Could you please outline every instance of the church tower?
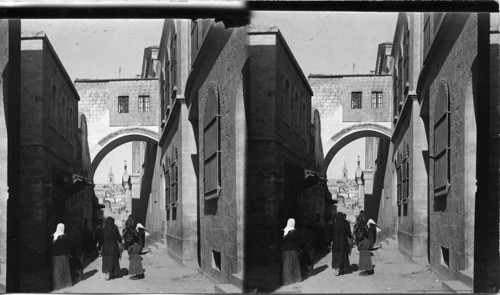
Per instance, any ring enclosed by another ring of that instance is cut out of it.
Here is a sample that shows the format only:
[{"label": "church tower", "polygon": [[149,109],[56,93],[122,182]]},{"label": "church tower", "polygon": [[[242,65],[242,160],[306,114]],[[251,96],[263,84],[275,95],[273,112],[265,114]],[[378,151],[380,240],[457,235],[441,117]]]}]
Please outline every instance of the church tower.
[{"label": "church tower", "polygon": [[342,171],[343,177],[343,182],[346,183],[348,182],[348,171],[346,167],[346,163],[344,161],[344,166]]}]

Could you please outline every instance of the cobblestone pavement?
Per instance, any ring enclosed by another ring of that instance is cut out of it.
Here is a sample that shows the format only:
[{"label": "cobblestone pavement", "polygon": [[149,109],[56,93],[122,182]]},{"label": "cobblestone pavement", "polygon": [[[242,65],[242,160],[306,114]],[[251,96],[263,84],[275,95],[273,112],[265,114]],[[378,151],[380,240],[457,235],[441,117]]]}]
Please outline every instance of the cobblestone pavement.
[{"label": "cobblestone pavement", "polygon": [[[170,258],[167,254],[156,252],[151,252],[143,256],[143,266],[145,270],[145,278],[140,280],[130,280],[128,274],[116,279],[106,281],[102,272],[102,258],[99,257],[88,265],[84,270],[84,279],[73,286],[52,292],[55,293],[214,293],[214,284],[197,270],[186,267]],[[119,265],[124,273],[129,263],[128,254],[124,253]]]},{"label": "cobblestone pavement", "polygon": [[[359,271],[340,276],[335,276],[334,271],[331,267],[331,253],[329,253],[315,264],[315,268],[312,275],[301,282],[281,287],[273,293],[406,293],[410,292],[425,293],[434,293],[441,292],[442,288],[442,281],[436,274],[425,265],[418,264],[407,258],[388,243],[382,242],[381,248],[373,252],[372,261],[375,266],[375,274],[368,276],[359,276]],[[359,258],[359,253],[355,247],[349,257],[351,265],[357,265]]]}]

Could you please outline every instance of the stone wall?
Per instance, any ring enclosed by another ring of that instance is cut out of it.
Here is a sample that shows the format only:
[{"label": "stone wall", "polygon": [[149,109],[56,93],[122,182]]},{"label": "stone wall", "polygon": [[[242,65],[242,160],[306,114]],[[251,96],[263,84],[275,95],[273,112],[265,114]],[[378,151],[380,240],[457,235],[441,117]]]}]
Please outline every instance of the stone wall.
[{"label": "stone wall", "polygon": [[[18,196],[14,193],[18,189],[11,186],[14,180],[13,169],[14,165],[7,162],[13,160],[12,156],[16,152],[12,148],[13,142],[17,142],[18,134],[14,134],[15,127],[13,121],[7,116],[20,118],[18,114],[12,112],[15,101],[19,101],[18,93],[12,91],[13,87],[19,89],[19,64],[15,63],[19,61],[20,32],[18,31],[20,27],[20,21],[5,20],[0,20],[0,139],[0,212],[2,212],[0,219],[0,292],[5,293],[7,281],[7,242],[12,247],[12,241],[8,241],[7,235],[8,219],[7,218],[8,214],[12,218],[11,212],[7,212],[8,198],[12,204],[12,199]],[[16,272],[14,268],[9,268],[10,273]],[[17,263],[9,261],[9,267]],[[13,228],[11,226],[10,231],[10,236],[12,237]],[[14,256],[8,259],[14,261]],[[14,220],[9,220],[11,225]],[[12,286],[9,286],[12,293]],[[6,129],[8,124],[9,130]]]},{"label": "stone wall", "polygon": [[[231,36],[224,46],[203,84],[198,91],[199,103],[199,128],[200,132],[198,144],[199,148],[200,202],[200,233],[201,269],[219,282],[228,282],[232,280],[231,275],[240,272],[241,263],[238,263],[238,249],[242,248],[238,246],[237,229],[238,217],[236,191],[236,165],[235,134],[242,130],[236,130],[235,105],[236,101],[243,99],[242,93],[238,90],[241,86],[242,76],[242,70],[246,57],[246,37],[245,28],[231,29]],[[221,181],[221,189],[218,198],[208,201],[204,200],[204,184],[202,175],[204,175],[204,145],[202,132],[204,124],[204,111],[208,92],[214,87],[218,90],[220,102],[220,116]],[[220,270],[216,263],[218,254],[220,257]],[[209,205],[211,210],[206,210]]]},{"label": "stone wall", "polygon": [[[87,118],[89,133],[88,139],[91,152],[91,157],[95,157],[94,150],[100,140],[107,137],[110,134],[122,130],[127,127],[138,127],[158,132],[159,116],[158,110],[159,106],[158,96],[159,92],[158,81],[155,79],[128,79],[106,80],[84,80],[76,79],[75,86],[80,96],[79,109]],[[138,95],[150,95],[150,112],[142,113],[138,113]],[[129,96],[129,113],[118,113],[118,106],[117,97],[120,95]]]},{"label": "stone wall", "polygon": [[[468,85],[475,87],[474,80],[477,74],[474,70],[473,63],[478,53],[478,18],[476,14],[469,14],[457,19],[458,25],[448,28],[449,40],[453,43],[448,43],[448,52],[444,51],[436,56],[432,63],[430,72],[426,78],[429,79],[429,126],[434,126],[434,108],[438,95],[440,83],[445,80],[448,85],[450,101],[450,182],[451,186],[445,202],[447,207],[442,211],[434,210],[436,200],[433,196],[434,178],[434,162],[431,158],[429,179],[431,192],[429,209],[430,213],[430,263],[436,271],[446,277],[453,279],[463,278],[461,272],[468,268],[465,248],[466,216],[471,209],[465,204],[468,197],[474,198],[476,196],[464,196],[464,189],[465,169],[470,169],[465,164],[464,152],[466,129],[464,125],[465,103],[465,96]],[[434,154],[434,129],[429,127],[430,131],[430,155]],[[449,250],[449,263],[445,263],[444,257]],[[467,157],[474,157],[477,155],[467,155]]]},{"label": "stone wall", "polygon": [[[304,199],[299,196],[305,194],[312,200],[312,195],[319,191],[313,189],[302,194],[306,188],[304,170],[317,168],[315,154],[316,150],[311,127],[311,92],[307,81],[298,67],[279,31],[252,28],[248,36],[248,49],[249,59],[245,67],[245,107],[247,111],[248,137],[248,161],[246,181],[245,255],[252,258],[246,261],[245,272],[245,289],[274,290],[280,283],[279,271],[280,255],[280,243],[282,239],[282,230],[285,226],[288,218],[295,218],[297,228],[309,221],[311,211],[319,210],[322,217],[324,213],[324,194],[316,197],[320,198],[319,205],[314,202],[308,202],[301,208],[299,202]],[[286,90],[287,80],[290,86],[289,98]],[[290,97],[295,106],[292,110],[290,103]],[[310,210],[302,210],[308,205]]]},{"label": "stone wall", "polygon": [[[51,290],[50,269],[50,254],[51,236],[59,221],[67,225],[74,219],[92,218],[91,197],[82,192],[67,203],[60,174],[54,169],[58,168],[69,176],[73,173],[83,175],[82,155],[77,153],[79,143],[77,135],[78,125],[78,96],[59,61],[48,40],[43,36],[38,39],[23,40],[21,44],[21,136],[21,185],[20,189],[21,217],[20,230],[21,234],[19,242],[23,246],[19,254],[21,258],[19,263],[20,273],[20,290],[27,292],[43,292]],[[57,88],[56,100],[53,105],[53,85]],[[53,108],[57,104],[57,111]]]}]

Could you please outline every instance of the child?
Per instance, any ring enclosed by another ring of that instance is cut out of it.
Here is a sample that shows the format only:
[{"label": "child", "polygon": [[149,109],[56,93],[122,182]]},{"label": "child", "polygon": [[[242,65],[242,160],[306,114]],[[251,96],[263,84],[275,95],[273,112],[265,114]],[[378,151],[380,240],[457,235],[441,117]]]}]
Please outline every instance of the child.
[{"label": "child", "polygon": [[131,275],[129,279],[132,280],[136,280],[144,278],[144,272],[142,263],[142,259],[141,254],[146,254],[147,252],[146,253],[142,252],[142,247],[140,243],[140,240],[138,235],[134,235],[133,238],[133,244],[128,248],[129,260],[130,260],[129,267],[129,272]]},{"label": "child", "polygon": [[368,232],[364,232],[363,234],[363,238],[358,244],[358,248],[360,255],[358,266],[361,271],[358,275],[365,276],[370,275],[374,273],[373,268],[372,260],[371,257],[371,253],[369,250],[371,245],[371,241],[369,240],[369,236]]}]

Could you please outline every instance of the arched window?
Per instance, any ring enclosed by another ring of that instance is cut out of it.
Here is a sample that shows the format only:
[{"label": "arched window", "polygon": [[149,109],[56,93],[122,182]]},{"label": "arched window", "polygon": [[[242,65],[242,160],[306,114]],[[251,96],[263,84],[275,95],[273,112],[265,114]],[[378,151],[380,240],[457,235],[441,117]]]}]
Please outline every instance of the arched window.
[{"label": "arched window", "polygon": [[221,162],[220,133],[221,129],[220,114],[220,99],[218,90],[216,86],[211,86],[208,92],[205,110],[204,119],[203,139],[204,145],[204,196],[206,201],[218,197],[221,186]]},{"label": "arched window", "polygon": [[165,194],[164,198],[165,200],[166,220],[170,220],[171,201],[170,194],[170,159],[168,159],[167,162],[167,166],[163,168],[164,170],[165,178],[164,176],[165,186]]},{"label": "arched window", "polygon": [[450,185],[450,138],[449,134],[450,122],[450,102],[448,84],[444,81],[442,81],[439,86],[438,96],[435,104],[434,119],[434,136],[433,140],[434,152],[433,158],[434,166],[434,211],[444,211],[446,208],[446,197],[448,193]]}]

